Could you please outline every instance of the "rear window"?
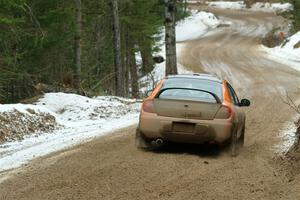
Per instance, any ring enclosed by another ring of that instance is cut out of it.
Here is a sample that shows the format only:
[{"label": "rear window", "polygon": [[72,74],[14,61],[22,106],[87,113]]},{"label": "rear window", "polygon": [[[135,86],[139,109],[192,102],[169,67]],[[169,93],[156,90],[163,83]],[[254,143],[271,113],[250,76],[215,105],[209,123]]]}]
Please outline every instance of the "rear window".
[{"label": "rear window", "polygon": [[160,99],[176,99],[187,100],[198,101],[215,103],[217,102],[214,96],[206,92],[194,90],[186,89],[175,89],[169,88],[171,89],[164,90],[159,96]]},{"label": "rear window", "polygon": [[170,88],[170,89],[164,91],[160,94],[159,98],[170,99],[196,100],[203,101],[212,102],[216,102],[215,98],[210,94],[206,92],[194,90],[189,90],[191,89],[195,89],[207,91],[212,93],[219,97],[219,98],[222,102],[223,97],[222,92],[222,86],[220,83],[212,81],[187,78],[175,78],[171,79],[167,79],[164,83],[161,89],[165,89]]}]

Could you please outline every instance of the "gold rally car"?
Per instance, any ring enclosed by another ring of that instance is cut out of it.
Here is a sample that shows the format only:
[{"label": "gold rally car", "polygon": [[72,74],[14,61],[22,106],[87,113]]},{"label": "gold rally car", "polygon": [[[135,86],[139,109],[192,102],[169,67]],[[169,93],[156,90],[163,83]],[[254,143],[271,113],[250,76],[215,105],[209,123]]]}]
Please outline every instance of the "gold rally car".
[{"label": "gold rally car", "polygon": [[249,106],[251,101],[245,99],[239,100],[232,86],[225,80],[221,80],[214,76],[207,74],[192,74],[190,75],[175,75],[169,76],[162,80],[154,90],[149,97],[145,99],[141,107],[139,123],[136,133],[136,143],[137,147],[142,148],[157,147],[162,145],[166,142],[193,143],[199,144],[208,143],[215,143],[220,144],[229,141],[231,145],[231,151],[232,155],[236,155],[237,144],[243,145],[245,134],[245,114],[242,107]]}]

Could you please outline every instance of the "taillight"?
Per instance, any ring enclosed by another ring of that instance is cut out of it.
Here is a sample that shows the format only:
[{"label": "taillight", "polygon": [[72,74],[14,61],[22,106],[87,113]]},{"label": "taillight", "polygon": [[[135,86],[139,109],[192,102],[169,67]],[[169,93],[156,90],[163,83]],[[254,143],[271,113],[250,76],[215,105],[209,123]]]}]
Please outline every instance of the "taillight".
[{"label": "taillight", "polygon": [[223,105],[219,110],[216,115],[215,118],[218,119],[227,119],[231,117],[232,113],[232,109],[230,107],[226,106]]},{"label": "taillight", "polygon": [[144,112],[155,113],[154,102],[154,100],[152,99],[148,100],[147,100],[143,102],[142,107],[142,108]]}]

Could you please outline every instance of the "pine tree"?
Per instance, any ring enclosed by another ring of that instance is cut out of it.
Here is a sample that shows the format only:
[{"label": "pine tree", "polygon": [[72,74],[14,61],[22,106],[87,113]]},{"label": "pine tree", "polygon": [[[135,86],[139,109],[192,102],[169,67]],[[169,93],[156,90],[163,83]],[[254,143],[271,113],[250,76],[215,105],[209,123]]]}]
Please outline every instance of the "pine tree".
[{"label": "pine tree", "polygon": [[294,27],[295,31],[300,31],[300,0],[293,0],[294,12]]}]

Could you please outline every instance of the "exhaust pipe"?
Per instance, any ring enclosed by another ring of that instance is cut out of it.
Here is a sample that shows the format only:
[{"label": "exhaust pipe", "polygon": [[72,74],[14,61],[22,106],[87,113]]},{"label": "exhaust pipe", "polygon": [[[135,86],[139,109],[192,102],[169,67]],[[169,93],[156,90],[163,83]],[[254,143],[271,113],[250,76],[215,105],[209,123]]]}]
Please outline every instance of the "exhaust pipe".
[{"label": "exhaust pipe", "polygon": [[159,138],[156,140],[156,144],[160,146],[163,145],[164,142],[163,141],[161,138]]},{"label": "exhaust pipe", "polygon": [[159,139],[154,140],[150,143],[153,143],[151,144],[157,147],[159,147],[163,145],[164,143],[164,142],[161,138],[157,138]]}]

